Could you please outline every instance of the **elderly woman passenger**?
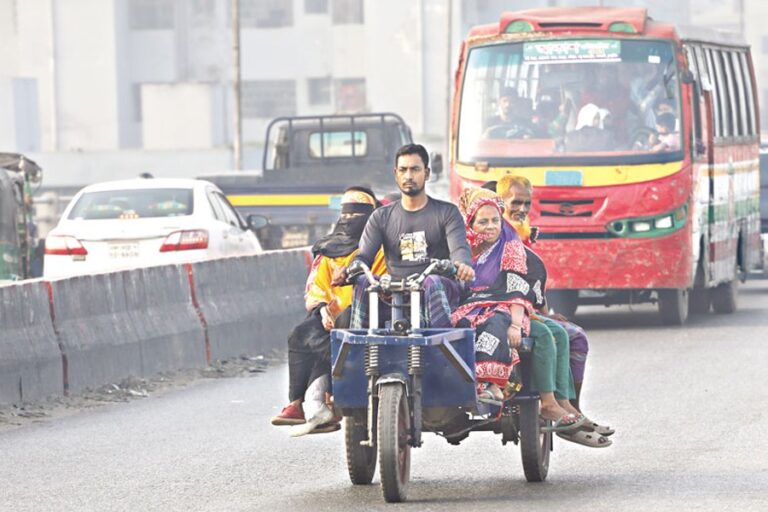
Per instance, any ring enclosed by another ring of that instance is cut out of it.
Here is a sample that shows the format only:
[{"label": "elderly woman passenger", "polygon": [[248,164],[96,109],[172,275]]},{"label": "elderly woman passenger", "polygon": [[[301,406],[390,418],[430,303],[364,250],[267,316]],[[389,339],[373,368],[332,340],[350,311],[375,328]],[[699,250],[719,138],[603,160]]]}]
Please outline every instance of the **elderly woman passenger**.
[{"label": "elderly woman passenger", "polygon": [[502,387],[506,382],[517,359],[513,348],[519,345],[522,336],[535,332],[536,341],[533,354],[533,372],[534,384],[541,397],[541,417],[556,422],[550,430],[564,434],[565,439],[596,447],[610,446],[611,440],[594,432],[576,434],[588,419],[567,401],[575,395],[568,362],[568,347],[559,357],[553,334],[546,325],[534,319],[536,308],[544,305],[544,294],[547,275],[543,262],[535,253],[524,245],[513,228],[502,219],[503,203],[500,197],[487,189],[466,189],[460,201],[460,209],[465,218],[476,277],[470,284],[471,295],[465,299],[452,316],[453,324],[460,327],[473,327],[477,330],[476,345],[476,374],[478,382],[482,385],[481,395],[503,400]]}]

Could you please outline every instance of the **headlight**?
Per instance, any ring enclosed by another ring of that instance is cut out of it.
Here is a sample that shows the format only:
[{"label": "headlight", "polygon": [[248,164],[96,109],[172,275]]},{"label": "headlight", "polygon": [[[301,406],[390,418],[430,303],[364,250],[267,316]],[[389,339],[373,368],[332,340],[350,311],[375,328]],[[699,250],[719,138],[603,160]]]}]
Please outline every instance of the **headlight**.
[{"label": "headlight", "polygon": [[635,221],[630,224],[633,232],[647,232],[651,230],[651,223],[646,221]]},{"label": "headlight", "polygon": [[655,228],[660,229],[668,229],[673,227],[673,221],[671,216],[669,215],[656,219],[655,223]]},{"label": "headlight", "polygon": [[666,212],[662,214],[648,217],[619,219],[612,221],[606,225],[606,230],[616,237],[626,237],[631,238],[663,236],[678,230],[682,228],[685,224],[687,219],[687,205],[682,205],[674,210]]}]

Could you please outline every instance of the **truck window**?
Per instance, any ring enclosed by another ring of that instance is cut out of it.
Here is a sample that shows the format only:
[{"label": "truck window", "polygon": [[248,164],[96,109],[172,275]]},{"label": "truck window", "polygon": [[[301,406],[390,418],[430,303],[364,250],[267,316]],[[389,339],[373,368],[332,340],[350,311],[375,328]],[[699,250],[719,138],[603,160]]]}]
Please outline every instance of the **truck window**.
[{"label": "truck window", "polygon": [[[367,153],[367,134],[363,131],[345,131],[329,132],[315,132],[310,134],[309,139],[309,153],[312,158],[335,157],[353,157],[353,139],[354,141],[354,156],[365,156]],[[322,142],[322,152],[321,149],[321,140]]]}]

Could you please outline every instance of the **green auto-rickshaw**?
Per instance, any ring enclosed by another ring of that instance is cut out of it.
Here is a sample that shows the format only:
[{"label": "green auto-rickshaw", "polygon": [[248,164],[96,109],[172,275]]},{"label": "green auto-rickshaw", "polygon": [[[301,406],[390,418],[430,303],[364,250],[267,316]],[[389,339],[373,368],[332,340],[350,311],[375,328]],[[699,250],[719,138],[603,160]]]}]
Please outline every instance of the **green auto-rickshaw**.
[{"label": "green auto-rickshaw", "polygon": [[37,164],[20,154],[8,153],[0,153],[0,282],[24,279],[40,274],[34,270],[35,255],[38,247],[37,231],[34,221],[34,209],[32,199],[32,185],[41,182],[42,170]]}]

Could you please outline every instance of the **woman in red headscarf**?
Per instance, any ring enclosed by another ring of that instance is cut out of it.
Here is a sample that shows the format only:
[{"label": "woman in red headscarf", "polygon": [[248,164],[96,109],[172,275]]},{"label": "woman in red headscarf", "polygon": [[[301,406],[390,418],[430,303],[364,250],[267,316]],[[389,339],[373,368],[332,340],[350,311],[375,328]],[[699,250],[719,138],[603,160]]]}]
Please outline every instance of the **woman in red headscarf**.
[{"label": "woman in red headscarf", "polygon": [[[459,207],[465,219],[467,235],[472,251],[473,265],[476,277],[470,284],[471,295],[465,299],[452,316],[452,323],[458,327],[472,327],[476,329],[476,378],[481,387],[479,396],[498,400],[504,398],[503,389],[518,358],[514,348],[520,344],[521,336],[530,334],[530,316],[544,301],[544,293],[547,275],[543,262],[534,252],[524,246],[514,229],[502,219],[503,203],[500,197],[487,189],[466,189],[460,200]],[[538,339],[534,348],[533,367],[534,383],[541,397],[541,417],[556,422],[553,431],[562,432],[576,430],[585,420],[584,416],[567,411],[555,398],[556,376],[554,341],[550,339]]]}]

